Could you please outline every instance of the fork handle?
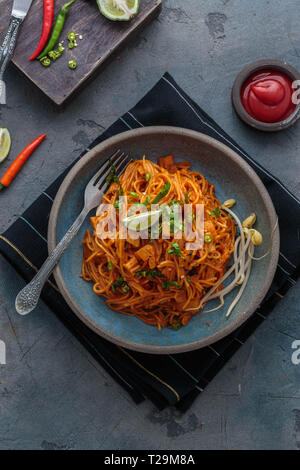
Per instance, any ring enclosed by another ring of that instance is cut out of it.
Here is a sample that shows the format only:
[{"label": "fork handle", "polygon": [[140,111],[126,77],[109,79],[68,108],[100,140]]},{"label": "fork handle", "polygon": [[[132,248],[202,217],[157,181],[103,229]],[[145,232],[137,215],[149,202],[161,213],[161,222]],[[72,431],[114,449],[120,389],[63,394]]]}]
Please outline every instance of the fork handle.
[{"label": "fork handle", "polygon": [[85,207],[64,236],[55,248],[50,254],[40,269],[34,277],[18,294],[15,301],[15,305],[17,312],[21,315],[25,315],[31,312],[36,307],[43,287],[49,276],[71,242],[76,234],[77,234],[88,213],[88,211]]},{"label": "fork handle", "polygon": [[2,44],[0,48],[0,104],[6,104],[6,96],[5,83],[3,80],[3,76],[4,72],[13,53],[15,45],[17,35],[19,27],[23,20],[19,18],[12,16],[10,22],[8,29]]}]

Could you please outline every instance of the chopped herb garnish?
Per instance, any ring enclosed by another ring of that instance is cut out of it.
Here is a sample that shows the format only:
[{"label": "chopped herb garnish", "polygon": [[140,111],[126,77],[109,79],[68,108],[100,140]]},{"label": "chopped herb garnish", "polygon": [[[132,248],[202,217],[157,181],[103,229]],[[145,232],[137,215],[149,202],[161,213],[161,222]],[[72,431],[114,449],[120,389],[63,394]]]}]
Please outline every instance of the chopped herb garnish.
[{"label": "chopped herb garnish", "polygon": [[116,175],[115,176],[116,168],[114,165],[112,165],[109,173],[106,179],[106,183],[109,187],[110,186],[112,182],[113,182]]},{"label": "chopped herb garnish", "polygon": [[156,204],[157,203],[163,198],[167,195],[170,189],[170,185],[171,186],[169,182],[168,182],[164,184],[164,185],[158,194],[152,202],[152,204]]},{"label": "chopped herb garnish", "polygon": [[172,201],[168,203],[170,204],[168,204],[170,207],[176,204],[178,204],[182,206],[183,206],[183,205],[182,201],[178,200],[174,200]]},{"label": "chopped herb garnish", "polygon": [[122,293],[127,293],[130,289],[129,285],[126,283],[124,283],[120,288]]},{"label": "chopped herb garnish", "polygon": [[115,292],[117,288],[121,286],[124,281],[123,277],[121,275],[118,280],[114,283],[111,285],[111,289],[114,293]]},{"label": "chopped herb garnish", "polygon": [[115,174],[113,178],[113,181],[117,183],[117,185],[118,183],[120,187],[121,186],[120,182],[119,177]]},{"label": "chopped herb garnish", "polygon": [[192,281],[192,279],[188,277],[187,276],[186,281],[189,283],[193,282]]},{"label": "chopped herb garnish", "polygon": [[182,326],[183,325],[179,322],[175,322],[171,325],[174,330],[179,330]]},{"label": "chopped herb garnish", "polygon": [[145,177],[147,182],[149,182],[151,178],[151,173],[146,173]]},{"label": "chopped herb garnish", "polygon": [[215,209],[210,211],[210,215],[216,218],[217,217],[219,217],[221,215],[221,211],[220,207],[218,207]]},{"label": "chopped herb garnish", "polygon": [[136,276],[146,277],[147,273],[147,271],[145,270],[141,270],[136,272]]},{"label": "chopped herb garnish", "polygon": [[162,284],[162,288],[164,289],[168,289],[173,286],[180,288],[180,286],[178,282],[176,281],[163,281]]},{"label": "chopped herb garnish", "polygon": [[138,271],[136,272],[136,276],[140,276],[145,277],[147,276],[149,278],[155,277],[159,277],[161,278],[165,276],[162,273],[157,270],[153,269],[154,270],[147,270],[149,271],[144,270]]},{"label": "chopped herb garnish", "polygon": [[168,253],[180,257],[185,260],[186,259],[182,256],[180,247],[178,243],[176,242],[171,244],[172,248],[168,249]]},{"label": "chopped herb garnish", "polygon": [[106,183],[109,187],[113,182],[115,182],[119,185],[120,189],[120,194],[123,195],[123,189],[119,178],[116,174],[116,167],[113,165],[112,165],[109,173],[106,179]]},{"label": "chopped herb garnish", "polygon": [[114,268],[114,264],[113,263],[109,261],[107,264],[107,267],[109,271],[112,271]]},{"label": "chopped herb garnish", "polygon": [[187,193],[185,193],[184,197],[185,195],[185,203],[188,204],[189,204],[189,195],[191,191],[189,189]]},{"label": "chopped herb garnish", "polygon": [[117,288],[120,288],[121,292],[126,293],[130,290],[130,286],[128,285],[126,281],[125,282],[122,276],[119,276],[118,280],[113,284],[111,286],[112,291],[115,292]]},{"label": "chopped herb garnish", "polygon": [[134,197],[135,199],[139,199],[139,195],[135,192],[130,192],[130,194],[129,192],[130,196]]},{"label": "chopped herb garnish", "polygon": [[119,199],[115,201],[117,202],[114,203],[114,208],[118,209],[119,211],[119,207],[120,201]]}]

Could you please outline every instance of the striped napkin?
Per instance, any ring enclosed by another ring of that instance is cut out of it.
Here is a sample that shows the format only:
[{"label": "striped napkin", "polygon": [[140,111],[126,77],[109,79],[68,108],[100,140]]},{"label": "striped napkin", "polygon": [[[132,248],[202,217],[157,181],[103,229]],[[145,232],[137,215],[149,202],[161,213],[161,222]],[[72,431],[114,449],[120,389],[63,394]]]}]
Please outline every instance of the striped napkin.
[{"label": "striped napkin", "polygon": [[[211,346],[196,351],[174,355],[152,355],[135,352],[121,348],[99,337],[81,322],[70,309],[59,292],[52,275],[42,291],[42,298],[57,316],[116,381],[126,389],[137,404],[148,397],[160,410],[169,405],[174,405],[183,411],[187,410],[194,400],[204,389],[228,360],[241,346],[258,326],[266,319],[276,304],[295,283],[299,274],[300,260],[299,229],[296,222],[300,220],[300,203],[292,193],[276,178],[256,162],[232,139],[179,87],[167,72],[136,106],[121,117],[86,149],[85,153],[99,143],[115,134],[139,127],[155,125],[169,125],[189,128],[210,135],[233,149],[252,166],[262,180],[270,194],[278,214],[281,236],[281,242],[279,262],[275,278],[269,291],[259,308],[248,321],[232,334]],[[68,171],[70,166],[40,196],[0,237],[0,251],[27,283],[32,278],[47,256],[47,225],[52,204],[58,189]]]}]

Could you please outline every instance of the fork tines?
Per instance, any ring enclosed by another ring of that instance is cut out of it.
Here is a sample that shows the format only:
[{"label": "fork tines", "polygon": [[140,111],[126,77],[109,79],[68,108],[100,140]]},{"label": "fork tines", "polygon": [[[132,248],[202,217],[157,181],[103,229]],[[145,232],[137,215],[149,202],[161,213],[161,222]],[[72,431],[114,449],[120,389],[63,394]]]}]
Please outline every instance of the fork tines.
[{"label": "fork tines", "polygon": [[98,171],[92,178],[90,182],[93,186],[97,185],[99,189],[106,183],[106,180],[112,168],[114,166],[118,175],[124,170],[127,165],[129,161],[129,155],[124,153],[118,150],[107,159]]}]

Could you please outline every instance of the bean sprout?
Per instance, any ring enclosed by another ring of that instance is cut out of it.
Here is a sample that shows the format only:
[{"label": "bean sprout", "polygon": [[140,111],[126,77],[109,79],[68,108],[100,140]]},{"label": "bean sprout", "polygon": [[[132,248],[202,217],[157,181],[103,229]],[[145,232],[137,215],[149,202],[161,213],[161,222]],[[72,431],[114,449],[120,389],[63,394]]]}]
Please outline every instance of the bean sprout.
[{"label": "bean sprout", "polygon": [[[224,296],[231,293],[238,285],[239,289],[234,299],[231,303],[226,313],[226,318],[228,318],[239,301],[245,289],[250,276],[252,261],[255,260],[261,260],[269,254],[272,248],[273,238],[276,229],[278,225],[278,217],[271,233],[270,248],[263,256],[257,258],[253,257],[254,249],[250,230],[242,227],[242,223],[236,214],[230,210],[227,206],[223,204],[222,209],[228,212],[236,222],[239,229],[240,234],[236,240],[235,243],[233,255],[233,264],[226,272],[220,281],[207,292],[197,307],[187,309],[187,311],[197,311],[203,307],[208,301],[219,298],[221,303],[216,307],[209,310],[205,310],[205,313],[216,311],[224,306]],[[215,292],[220,285],[231,275],[234,270],[234,279],[225,287],[221,291]]]}]

